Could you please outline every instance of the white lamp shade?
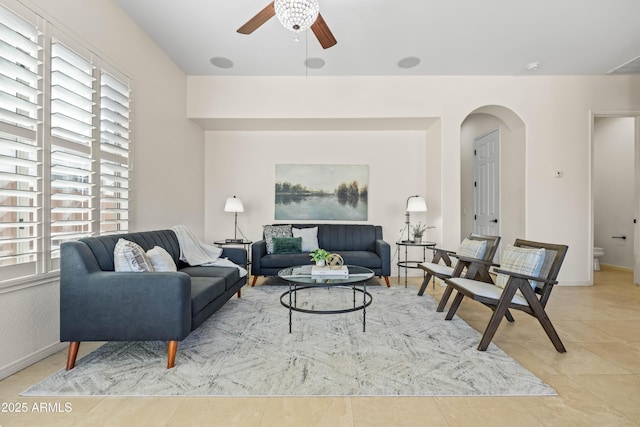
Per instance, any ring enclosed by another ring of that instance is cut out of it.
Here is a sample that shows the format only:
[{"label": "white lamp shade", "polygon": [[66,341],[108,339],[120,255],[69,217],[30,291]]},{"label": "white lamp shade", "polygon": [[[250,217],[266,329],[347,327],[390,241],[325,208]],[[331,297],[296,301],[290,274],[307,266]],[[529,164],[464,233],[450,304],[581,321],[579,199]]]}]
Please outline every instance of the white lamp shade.
[{"label": "white lamp shade", "polygon": [[424,198],[423,198],[419,196],[413,196],[408,199],[406,211],[409,212],[426,212],[427,210],[426,202],[425,202]]},{"label": "white lamp shade", "polygon": [[244,212],[244,209],[243,204],[241,200],[234,196],[235,197],[227,198],[224,209],[225,212]]}]

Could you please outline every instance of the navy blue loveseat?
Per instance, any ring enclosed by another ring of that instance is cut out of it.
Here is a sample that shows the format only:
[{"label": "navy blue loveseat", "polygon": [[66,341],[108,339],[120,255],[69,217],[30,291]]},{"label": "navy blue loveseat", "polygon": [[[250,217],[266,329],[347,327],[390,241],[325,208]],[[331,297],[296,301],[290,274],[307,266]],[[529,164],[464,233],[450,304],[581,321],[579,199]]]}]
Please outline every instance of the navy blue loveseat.
[{"label": "navy blue loveseat", "polygon": [[[318,227],[317,235],[319,247],[333,253],[339,253],[346,264],[362,266],[371,269],[375,275],[383,277],[389,287],[389,278],[391,271],[390,245],[383,240],[382,230],[381,226],[363,224],[293,224],[292,228],[305,228]],[[276,276],[281,269],[297,265],[313,264],[308,252],[280,254],[268,254],[265,239],[252,243],[252,259],[251,270],[253,277],[252,286],[255,285],[258,276]]]},{"label": "navy blue loveseat", "polygon": [[[200,325],[236,293],[240,296],[240,291],[248,279],[240,276],[237,267],[191,266],[179,260],[180,248],[176,234],[171,230],[153,231],[85,238],[78,241],[65,242],[61,246],[60,303],[60,342],[70,342],[67,363],[67,371],[74,367],[80,341],[168,341],[168,368],[174,367],[177,344]],[[164,248],[172,257],[178,268],[178,272],[114,272],[114,248],[119,238],[135,242],[146,251],[156,246]],[[247,263],[247,252],[241,248],[225,248],[221,255],[246,269]]]}]

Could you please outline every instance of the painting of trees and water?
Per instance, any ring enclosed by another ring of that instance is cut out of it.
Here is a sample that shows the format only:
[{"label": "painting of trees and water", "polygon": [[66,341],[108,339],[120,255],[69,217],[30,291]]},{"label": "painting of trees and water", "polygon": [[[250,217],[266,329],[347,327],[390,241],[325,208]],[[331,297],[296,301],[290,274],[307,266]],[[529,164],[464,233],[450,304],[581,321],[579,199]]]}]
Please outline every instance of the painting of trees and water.
[{"label": "painting of trees and water", "polygon": [[275,220],[322,220],[363,221],[368,219],[368,186],[369,176],[368,165],[309,165],[282,164],[276,165],[275,200]]}]

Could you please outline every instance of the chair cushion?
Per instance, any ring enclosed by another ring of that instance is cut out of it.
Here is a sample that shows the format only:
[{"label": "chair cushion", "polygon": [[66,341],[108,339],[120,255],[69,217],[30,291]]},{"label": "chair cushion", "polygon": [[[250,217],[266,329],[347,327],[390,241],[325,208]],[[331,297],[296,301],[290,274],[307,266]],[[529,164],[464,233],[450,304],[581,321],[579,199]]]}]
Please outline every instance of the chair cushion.
[{"label": "chair cushion", "polygon": [[304,252],[310,252],[314,250],[319,249],[318,236],[318,227],[302,228],[296,228],[292,228],[292,233],[293,237],[301,237],[302,241],[301,250]]},{"label": "chair cushion", "polygon": [[189,266],[179,270],[179,271],[187,274],[192,278],[197,277],[224,278],[225,290],[232,288],[240,279],[239,269],[235,267],[209,266]]},{"label": "chair cushion", "polygon": [[[454,278],[448,280],[448,283],[453,283],[458,287],[466,289],[474,295],[499,300],[504,289],[493,284],[464,278]],[[514,296],[511,303],[527,306],[529,305],[525,298],[518,291]]]},{"label": "chair cushion", "polygon": [[273,237],[273,254],[281,254],[298,253],[302,252],[302,245],[303,239],[300,237]]},{"label": "chair cushion", "polygon": [[277,254],[267,255],[263,256],[260,260],[261,268],[277,268],[279,269],[299,265],[312,264],[311,260],[308,253],[304,253],[299,253],[289,254],[283,255]]},{"label": "chair cushion", "polygon": [[141,246],[133,242],[121,238],[117,242],[114,249],[114,267],[116,272],[147,272],[154,271],[153,267],[144,250]]},{"label": "chair cushion", "polygon": [[265,225],[263,229],[264,238],[266,242],[267,249],[267,253],[272,255],[273,251],[273,237],[292,237],[292,225]]},{"label": "chair cushion", "polygon": [[200,277],[191,277],[191,295],[192,317],[206,306],[225,292],[225,282],[222,278]]},{"label": "chair cushion", "polygon": [[419,263],[419,267],[424,270],[426,270],[430,272],[437,277],[442,277],[444,276],[449,277],[453,274],[454,268],[445,265],[428,262]]},{"label": "chair cushion", "polygon": [[[500,263],[500,269],[513,272],[536,277],[540,277],[540,272],[545,259],[545,248],[530,248],[516,247],[510,245],[505,248]],[[509,276],[504,274],[498,274],[496,280],[496,285],[502,288],[506,286]],[[531,286],[535,289],[537,282],[530,280]]]}]

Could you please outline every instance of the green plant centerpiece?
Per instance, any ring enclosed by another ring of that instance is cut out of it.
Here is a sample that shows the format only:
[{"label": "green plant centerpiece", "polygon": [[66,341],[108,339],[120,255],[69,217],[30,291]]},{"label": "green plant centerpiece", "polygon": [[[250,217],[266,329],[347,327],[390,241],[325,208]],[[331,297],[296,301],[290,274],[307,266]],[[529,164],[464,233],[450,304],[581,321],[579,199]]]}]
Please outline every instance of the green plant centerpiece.
[{"label": "green plant centerpiece", "polygon": [[423,235],[427,228],[427,226],[420,223],[416,224],[418,225],[412,226],[414,239],[416,243],[420,243],[422,239]]},{"label": "green plant centerpiece", "polygon": [[319,248],[312,251],[311,251],[309,255],[312,260],[315,261],[317,266],[324,266],[326,261],[331,255],[331,253],[323,249]]}]

